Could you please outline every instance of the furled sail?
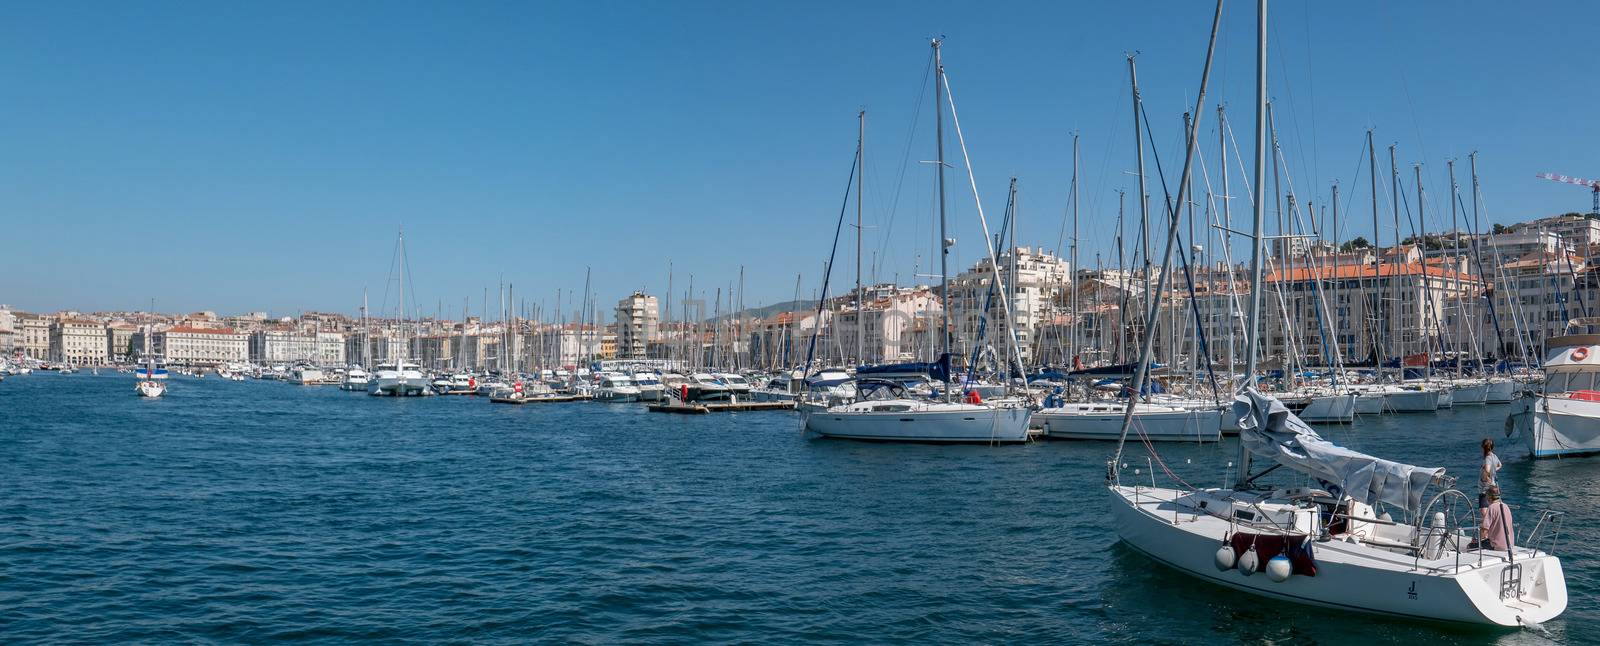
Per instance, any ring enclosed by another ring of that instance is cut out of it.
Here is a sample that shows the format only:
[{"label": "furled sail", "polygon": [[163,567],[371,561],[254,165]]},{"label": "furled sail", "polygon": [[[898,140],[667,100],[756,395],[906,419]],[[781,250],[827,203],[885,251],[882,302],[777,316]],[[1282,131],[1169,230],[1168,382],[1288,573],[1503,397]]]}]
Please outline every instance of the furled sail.
[{"label": "furled sail", "polygon": [[1253,454],[1264,457],[1335,486],[1354,499],[1369,504],[1380,501],[1415,512],[1420,506],[1423,493],[1430,484],[1449,485],[1443,468],[1426,468],[1385,460],[1336,445],[1323,438],[1291,412],[1280,401],[1247,387],[1235,400],[1232,410],[1239,423],[1241,440]]}]

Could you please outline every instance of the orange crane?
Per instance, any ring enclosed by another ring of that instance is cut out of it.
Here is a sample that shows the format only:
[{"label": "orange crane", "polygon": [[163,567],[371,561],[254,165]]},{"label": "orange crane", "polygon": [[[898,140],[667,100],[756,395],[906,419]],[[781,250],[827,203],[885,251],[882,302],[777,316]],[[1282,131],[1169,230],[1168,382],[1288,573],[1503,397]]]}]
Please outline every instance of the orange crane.
[{"label": "orange crane", "polygon": [[1572,177],[1550,173],[1537,173],[1537,177],[1553,181],[1589,187],[1592,193],[1592,205],[1590,215],[1600,217],[1600,181]]}]

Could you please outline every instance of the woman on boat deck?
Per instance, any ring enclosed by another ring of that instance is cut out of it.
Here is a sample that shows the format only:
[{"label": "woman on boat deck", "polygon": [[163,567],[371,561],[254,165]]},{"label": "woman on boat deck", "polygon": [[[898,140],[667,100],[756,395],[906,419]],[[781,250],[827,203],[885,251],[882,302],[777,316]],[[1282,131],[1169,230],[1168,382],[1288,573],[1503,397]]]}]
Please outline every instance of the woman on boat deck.
[{"label": "woman on boat deck", "polygon": [[1483,454],[1482,463],[1480,467],[1480,492],[1478,503],[1480,510],[1490,505],[1486,493],[1489,488],[1497,487],[1497,473],[1503,464],[1493,452],[1494,444],[1491,439],[1485,438],[1481,443]]},{"label": "woman on boat deck", "polygon": [[1480,549],[1486,546],[1491,549],[1498,551],[1510,550],[1513,546],[1514,528],[1510,509],[1500,498],[1500,492],[1497,486],[1490,486],[1484,491],[1490,503],[1481,511],[1479,539],[1477,543]]}]

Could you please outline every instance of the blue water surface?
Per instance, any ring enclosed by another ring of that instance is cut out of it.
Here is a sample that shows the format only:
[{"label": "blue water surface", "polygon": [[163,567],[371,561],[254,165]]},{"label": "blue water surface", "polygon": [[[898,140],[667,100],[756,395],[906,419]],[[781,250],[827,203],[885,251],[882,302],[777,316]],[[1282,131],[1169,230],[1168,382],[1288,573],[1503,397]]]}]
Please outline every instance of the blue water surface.
[{"label": "blue water surface", "polygon": [[[1115,542],[1103,480],[1112,443],[1060,442],[1002,447],[862,444],[805,438],[794,412],[677,416],[649,413],[636,404],[493,405],[477,397],[385,399],[323,387],[174,377],[169,395],[156,401],[136,397],[131,375],[34,374],[0,382],[0,643],[349,641],[650,643],[791,642],[950,643],[1594,643],[1600,639],[1596,584],[1598,458],[1532,462],[1521,445],[1505,446],[1502,484],[1524,520],[1543,507],[1569,512],[1560,546],[1572,602],[1547,636],[1530,632],[1433,626],[1286,604],[1222,589],[1162,568]],[[1476,406],[1431,414],[1382,417],[1325,430],[1336,442],[1472,477],[1480,438],[1501,437],[1507,406]],[[1237,449],[1230,443],[1159,447],[1174,471],[1197,485],[1221,484]],[[1143,467],[1144,448],[1130,446],[1128,461]]]}]

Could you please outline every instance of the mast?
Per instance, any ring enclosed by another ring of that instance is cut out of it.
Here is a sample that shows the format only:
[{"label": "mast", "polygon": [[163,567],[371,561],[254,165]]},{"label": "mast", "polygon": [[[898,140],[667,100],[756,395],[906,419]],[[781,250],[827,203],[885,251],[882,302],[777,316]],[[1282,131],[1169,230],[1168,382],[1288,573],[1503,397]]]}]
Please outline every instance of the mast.
[{"label": "mast", "polygon": [[[1251,240],[1251,289],[1246,338],[1246,359],[1244,387],[1253,390],[1258,364],[1260,317],[1262,302],[1263,262],[1263,231],[1265,227],[1265,204],[1263,198],[1266,132],[1267,40],[1267,0],[1258,0],[1257,24],[1258,32],[1256,78],[1256,103],[1255,136],[1253,167],[1254,177],[1253,224]],[[1251,453],[1241,440],[1237,484],[1240,489],[1249,485]]]},{"label": "mast", "polygon": [[[941,353],[948,355],[951,351],[950,324],[951,306],[948,289],[948,259],[951,242],[948,236],[946,214],[945,166],[943,147],[943,130],[942,121],[944,86],[944,75],[940,50],[941,41],[933,38],[931,45],[933,49],[935,69],[936,139],[936,162],[940,247],[940,293],[942,316],[942,326],[941,330],[942,344]],[[947,387],[943,389],[948,402],[951,398],[951,389]],[[947,372],[945,383],[949,384],[949,377]]]},{"label": "mast", "polygon": [[[1192,120],[1183,140],[1186,144],[1186,152],[1175,200],[1163,200],[1168,223],[1163,266],[1169,266],[1181,219],[1180,207],[1187,198],[1186,190],[1192,173],[1197,141],[1196,134],[1200,121],[1198,116]],[[1132,424],[1134,411],[1145,384],[1149,364],[1153,349],[1153,335],[1145,334],[1133,381],[1133,387],[1124,412],[1116,455],[1111,464],[1111,476],[1114,477]],[[1223,3],[1218,0],[1215,11],[1204,65],[1194,109],[1190,114],[1199,115],[1205,101],[1222,13]],[[1146,322],[1146,329],[1152,328],[1157,320],[1159,300],[1152,303]],[[1165,290],[1172,272],[1163,270],[1157,285],[1158,293]],[[1261,0],[1263,22],[1266,0]],[[1264,83],[1264,73],[1260,80]]]},{"label": "mast", "polygon": [[1072,354],[1075,359],[1081,355],[1079,346],[1080,332],[1079,328],[1081,314],[1078,285],[1076,278],[1079,270],[1078,259],[1079,229],[1079,167],[1080,163],[1079,148],[1079,135],[1074,132],[1073,139],[1072,216],[1072,238],[1068,274],[1068,283],[1071,289],[1070,302],[1072,327],[1069,336],[1069,344]]},{"label": "mast", "polygon": [[1402,311],[1400,299],[1400,288],[1401,278],[1406,268],[1405,258],[1401,257],[1401,243],[1399,221],[1399,184],[1396,160],[1396,146],[1392,144],[1388,147],[1391,165],[1391,197],[1393,218],[1395,229],[1395,247],[1397,267],[1394,276],[1390,277],[1391,309],[1390,324],[1392,328],[1390,337],[1396,344],[1401,365],[1397,373],[1398,381],[1404,381],[1404,357],[1407,349],[1400,334],[1400,315]]},{"label": "mast", "polygon": [[[865,349],[864,336],[865,332],[864,309],[864,293],[862,289],[862,197],[865,173],[861,172],[861,181],[856,182],[856,278],[856,357],[857,365],[865,365]],[[856,163],[858,168],[864,169],[864,137],[865,109],[858,111],[858,142]]]},{"label": "mast", "polygon": [[406,262],[403,238],[403,227],[400,228],[398,237],[399,253],[399,309],[400,313],[399,322],[399,343],[401,355],[396,363],[396,370],[403,370],[403,363],[406,357],[408,348],[406,344],[405,323],[406,312],[405,305],[405,268]]},{"label": "mast", "polygon": [[[1229,187],[1229,174],[1227,151],[1227,125],[1224,105],[1219,104],[1217,108],[1219,145],[1221,163],[1222,213],[1224,231],[1231,229],[1231,203],[1232,197]],[[1237,360],[1237,341],[1235,337],[1236,318],[1231,311],[1228,316],[1229,356],[1229,370],[1230,376],[1238,369]],[[1233,279],[1235,271],[1232,265],[1231,238],[1223,235],[1223,242],[1231,244],[1224,252],[1224,260],[1230,263],[1227,269],[1229,280],[1229,303],[1230,309],[1237,301],[1236,283]]]},{"label": "mast", "polygon": [[[1436,336],[1442,336],[1442,328],[1432,301],[1427,270],[1426,227],[1421,167],[1420,163],[1414,165],[1414,173],[1418,203],[1417,220],[1417,241],[1421,263],[1418,278],[1421,288],[1418,297],[1419,306],[1416,311],[1426,320],[1429,312],[1433,313],[1433,331]],[[1424,374],[1427,379],[1432,377],[1432,359],[1431,354],[1432,344],[1426,341],[1430,326],[1423,324],[1421,328],[1424,340],[1423,347],[1424,353],[1427,357]],[[1425,297],[1429,301],[1427,307],[1422,307],[1422,301]]]},{"label": "mast", "polygon": [[1380,381],[1382,381],[1384,352],[1384,327],[1382,323],[1382,274],[1381,229],[1379,221],[1379,211],[1376,174],[1376,157],[1373,139],[1373,132],[1370,128],[1367,132],[1367,146],[1369,154],[1369,172],[1373,226],[1373,239],[1369,247],[1373,254],[1373,279],[1370,294],[1373,310],[1365,317],[1373,329],[1373,355],[1375,363],[1374,370]]},{"label": "mast", "polygon": [[[1134,125],[1134,136],[1136,144],[1136,156],[1138,187],[1137,198],[1140,212],[1142,235],[1141,234],[1143,264],[1144,300],[1147,305],[1152,299],[1151,289],[1150,230],[1147,187],[1145,173],[1142,127],[1140,113],[1142,105],[1138,85],[1135,58],[1135,54],[1129,54],[1127,60],[1129,69],[1132,97],[1132,113]],[[1148,326],[1143,332],[1146,336],[1155,334],[1157,326]]]}]

